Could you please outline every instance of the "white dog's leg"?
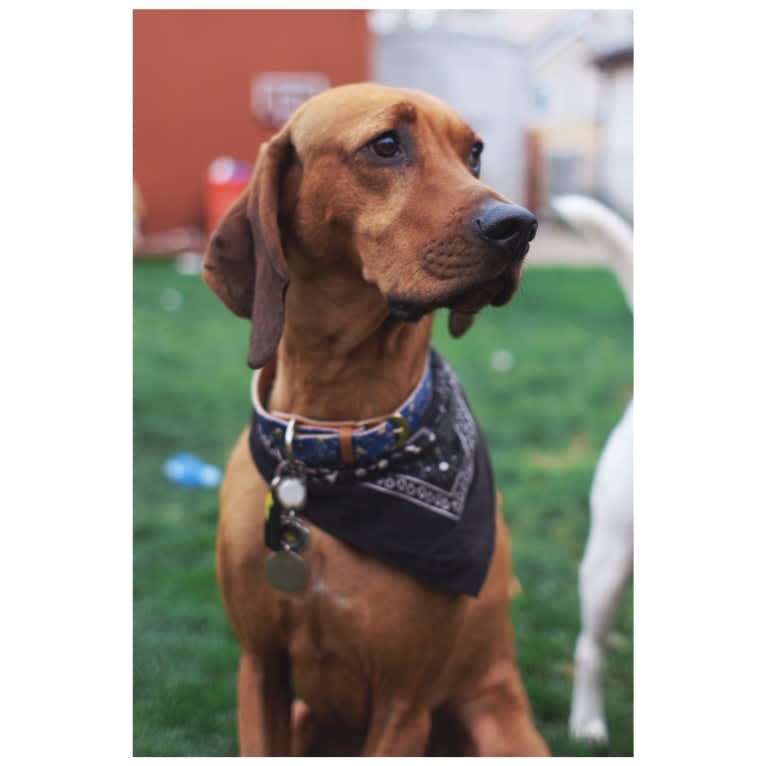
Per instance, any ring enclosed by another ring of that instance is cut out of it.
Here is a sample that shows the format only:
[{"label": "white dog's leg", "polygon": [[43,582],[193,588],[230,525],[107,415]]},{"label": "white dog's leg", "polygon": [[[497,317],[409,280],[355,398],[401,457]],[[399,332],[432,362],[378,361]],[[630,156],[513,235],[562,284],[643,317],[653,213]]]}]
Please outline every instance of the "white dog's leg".
[{"label": "white dog's leg", "polygon": [[619,600],[632,569],[633,553],[632,472],[632,406],[629,406],[623,419],[610,436],[596,470],[591,495],[591,528],[580,570],[580,593],[582,628],[575,650],[575,672],[570,731],[572,737],[604,740],[608,737],[604,714],[601,679],[606,637],[613,623]]}]

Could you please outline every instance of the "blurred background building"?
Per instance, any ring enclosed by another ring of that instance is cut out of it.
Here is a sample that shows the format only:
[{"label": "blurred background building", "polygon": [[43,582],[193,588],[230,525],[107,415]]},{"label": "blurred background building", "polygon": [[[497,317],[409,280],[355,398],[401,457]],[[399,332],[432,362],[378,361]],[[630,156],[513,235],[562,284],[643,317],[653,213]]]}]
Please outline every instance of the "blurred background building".
[{"label": "blurred background building", "polygon": [[138,250],[181,249],[197,244],[245,179],[260,143],[279,127],[299,103],[325,87],[366,80],[423,89],[448,102],[480,133],[486,144],[482,173],[485,182],[544,216],[549,196],[577,191],[598,197],[632,220],[632,100],[633,28],[631,11],[359,10],[262,10],[242,11],[138,10],[134,14],[134,187],[134,216],[139,222]]},{"label": "blurred background building", "polygon": [[370,13],[369,22],[374,34],[372,77],[385,84],[405,84],[431,92],[459,110],[486,141],[482,175],[488,184],[540,213],[545,213],[545,201],[552,195],[576,191],[597,196],[632,217],[632,13],[628,11],[494,11],[378,10]]}]

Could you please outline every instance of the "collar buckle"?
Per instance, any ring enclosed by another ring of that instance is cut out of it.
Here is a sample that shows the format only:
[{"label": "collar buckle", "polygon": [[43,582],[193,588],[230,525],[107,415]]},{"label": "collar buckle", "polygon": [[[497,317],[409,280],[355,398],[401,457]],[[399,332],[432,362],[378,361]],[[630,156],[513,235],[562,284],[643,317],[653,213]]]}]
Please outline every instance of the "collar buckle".
[{"label": "collar buckle", "polygon": [[393,427],[393,433],[395,437],[394,448],[399,448],[406,442],[409,437],[409,427],[407,421],[399,412],[387,417],[386,422],[390,423]]}]

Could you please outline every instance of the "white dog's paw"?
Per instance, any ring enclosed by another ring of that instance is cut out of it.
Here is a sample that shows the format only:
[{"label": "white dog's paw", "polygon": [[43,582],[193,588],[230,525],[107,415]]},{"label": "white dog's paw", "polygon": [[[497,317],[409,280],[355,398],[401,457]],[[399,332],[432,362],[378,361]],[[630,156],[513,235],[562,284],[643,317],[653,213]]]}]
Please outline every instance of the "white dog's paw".
[{"label": "white dog's paw", "polygon": [[570,720],[570,736],[575,739],[582,740],[589,740],[597,742],[606,742],[608,738],[607,727],[604,719],[597,716],[595,717],[590,717],[585,720]]}]

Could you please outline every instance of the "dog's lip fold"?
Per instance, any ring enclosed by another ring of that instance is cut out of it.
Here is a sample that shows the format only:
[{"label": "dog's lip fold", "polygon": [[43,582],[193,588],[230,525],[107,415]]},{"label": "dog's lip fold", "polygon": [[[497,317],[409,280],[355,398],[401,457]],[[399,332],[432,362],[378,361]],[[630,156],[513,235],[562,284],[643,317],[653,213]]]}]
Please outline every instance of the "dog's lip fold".
[{"label": "dog's lip fold", "polygon": [[502,285],[500,289],[491,301],[491,305],[496,306],[501,306],[507,303],[510,299],[516,287],[516,280],[513,274],[509,269],[501,275]]},{"label": "dog's lip fold", "polygon": [[506,269],[501,274],[494,278],[471,286],[454,297],[447,305],[450,309],[466,312],[474,313],[487,305],[500,306],[508,301],[513,291],[514,280],[510,270]]},{"label": "dog's lip fold", "polygon": [[415,322],[422,318],[431,309],[414,301],[404,299],[389,297],[387,300],[390,314],[397,319],[408,322]]},{"label": "dog's lip fold", "polygon": [[509,267],[494,278],[476,283],[443,300],[430,302],[398,296],[387,296],[387,302],[391,317],[408,322],[415,322],[431,311],[443,307],[463,313],[474,314],[486,305],[501,306],[508,302],[516,287],[516,278]]}]

